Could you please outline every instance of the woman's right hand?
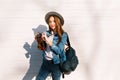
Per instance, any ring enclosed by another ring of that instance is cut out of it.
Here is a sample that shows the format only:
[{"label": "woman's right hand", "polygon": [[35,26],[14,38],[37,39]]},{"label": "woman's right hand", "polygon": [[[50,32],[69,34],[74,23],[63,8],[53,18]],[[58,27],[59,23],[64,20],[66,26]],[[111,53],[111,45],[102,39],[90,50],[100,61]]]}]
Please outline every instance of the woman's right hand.
[{"label": "woman's right hand", "polygon": [[41,37],[43,41],[44,40],[45,42],[46,38],[46,34],[44,33],[43,32]]}]

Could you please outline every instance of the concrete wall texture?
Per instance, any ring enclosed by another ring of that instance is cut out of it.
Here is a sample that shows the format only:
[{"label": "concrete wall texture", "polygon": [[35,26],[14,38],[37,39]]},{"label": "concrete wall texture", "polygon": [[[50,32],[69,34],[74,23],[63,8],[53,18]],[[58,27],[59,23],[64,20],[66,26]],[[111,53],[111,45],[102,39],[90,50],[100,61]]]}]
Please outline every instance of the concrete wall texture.
[{"label": "concrete wall texture", "polygon": [[[44,18],[45,14],[49,11],[56,11],[63,15],[65,22],[64,27],[63,25],[64,30],[68,32],[72,46],[76,49],[76,52],[80,62],[76,70],[69,75],[65,76],[65,79],[60,78],[62,79],[60,80],[120,80],[120,26],[120,1],[118,0],[0,0],[0,52],[1,50],[0,57],[0,80],[35,80],[35,78],[38,72],[42,62],[42,57],[40,53],[42,53],[41,51],[36,48],[36,43],[34,40],[34,34],[39,31],[39,32],[47,30],[47,24],[45,23]],[[47,80],[51,80],[51,76],[50,78],[49,76]]]}]

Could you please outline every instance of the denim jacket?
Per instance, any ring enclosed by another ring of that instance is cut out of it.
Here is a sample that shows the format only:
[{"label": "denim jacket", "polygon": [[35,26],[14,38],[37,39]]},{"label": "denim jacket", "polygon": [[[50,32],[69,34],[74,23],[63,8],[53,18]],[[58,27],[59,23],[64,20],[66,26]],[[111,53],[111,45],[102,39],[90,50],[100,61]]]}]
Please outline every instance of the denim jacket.
[{"label": "denim jacket", "polygon": [[[61,60],[61,62],[67,61],[66,60],[65,51],[64,50],[64,46],[67,42],[67,34],[64,32],[62,36],[61,42],[58,44],[57,45],[58,39],[58,35],[56,34],[54,34],[53,41],[53,43],[51,47],[50,47],[53,53],[53,63],[55,64],[59,64]],[[51,32],[50,31],[46,31],[46,35],[49,36],[51,35]]]}]

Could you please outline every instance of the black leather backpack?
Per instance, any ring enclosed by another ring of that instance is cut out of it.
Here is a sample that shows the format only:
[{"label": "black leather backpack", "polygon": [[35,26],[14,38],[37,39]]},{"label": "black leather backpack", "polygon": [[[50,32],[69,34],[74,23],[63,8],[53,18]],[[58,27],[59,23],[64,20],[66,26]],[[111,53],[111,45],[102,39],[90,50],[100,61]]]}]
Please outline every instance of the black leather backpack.
[{"label": "black leather backpack", "polygon": [[71,47],[68,35],[67,34],[67,38],[68,48],[65,53],[66,55],[66,61],[60,63],[60,69],[62,73],[62,77],[64,78],[64,74],[68,74],[67,75],[69,74],[76,69],[77,65],[79,64],[78,57],[76,55],[75,49],[74,49]]}]

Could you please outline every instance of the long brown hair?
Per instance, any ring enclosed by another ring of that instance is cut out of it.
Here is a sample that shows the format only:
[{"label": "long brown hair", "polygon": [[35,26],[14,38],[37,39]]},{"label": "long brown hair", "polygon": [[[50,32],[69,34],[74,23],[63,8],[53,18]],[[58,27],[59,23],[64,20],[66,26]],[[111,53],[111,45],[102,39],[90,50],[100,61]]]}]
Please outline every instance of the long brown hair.
[{"label": "long brown hair", "polygon": [[[62,27],[61,21],[60,20],[57,16],[53,16],[54,18],[55,23],[56,27],[55,26],[55,31],[57,34],[59,39],[58,40],[57,44],[59,44],[62,39],[62,35],[64,32],[63,28]],[[49,19],[51,17],[50,15]],[[50,27],[49,28],[51,31]]]}]

